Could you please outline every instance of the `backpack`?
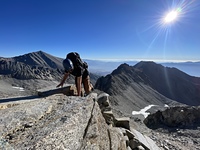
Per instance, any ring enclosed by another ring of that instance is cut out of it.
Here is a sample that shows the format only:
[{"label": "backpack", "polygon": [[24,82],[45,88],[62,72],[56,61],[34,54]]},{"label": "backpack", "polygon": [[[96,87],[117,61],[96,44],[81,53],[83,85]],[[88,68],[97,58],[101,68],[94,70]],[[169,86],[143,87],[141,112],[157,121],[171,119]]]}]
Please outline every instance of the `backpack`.
[{"label": "backpack", "polygon": [[88,64],[81,59],[79,54],[76,52],[72,52],[68,54],[67,57],[67,58],[71,60],[74,66],[74,68],[80,67],[84,69],[88,68]]}]

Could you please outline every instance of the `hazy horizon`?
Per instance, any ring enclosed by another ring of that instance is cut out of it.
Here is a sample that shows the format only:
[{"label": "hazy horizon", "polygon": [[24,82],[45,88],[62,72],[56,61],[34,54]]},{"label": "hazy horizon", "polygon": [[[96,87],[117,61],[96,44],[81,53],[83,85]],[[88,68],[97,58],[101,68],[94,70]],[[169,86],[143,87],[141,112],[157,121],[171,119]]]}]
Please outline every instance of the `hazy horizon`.
[{"label": "hazy horizon", "polygon": [[[116,59],[95,59],[97,60],[91,59],[86,59],[82,58],[89,64],[89,70],[94,73],[96,73],[100,75],[106,75],[109,73],[110,73],[120,65],[120,64],[125,63],[132,65],[132,66],[141,61],[152,61],[156,63],[160,64],[166,67],[174,67],[192,76],[200,77],[200,61],[195,61],[197,62],[191,61],[166,61],[144,60],[131,60],[126,59],[122,60]],[[54,57],[58,57],[51,54],[49,55],[52,55]],[[5,57],[8,58],[14,58],[12,57]],[[19,56],[15,56],[13,57],[17,57]],[[21,56],[23,56],[22,55],[18,55]],[[26,54],[22,54],[24,55]],[[5,58],[4,56],[3,58]]]},{"label": "hazy horizon", "polygon": [[[95,61],[110,62],[118,62],[133,61],[137,62],[144,61],[151,61],[161,63],[175,63],[190,62],[200,62],[200,58],[199,60],[170,60],[156,59],[152,60],[154,59],[103,59],[105,58],[97,59],[83,58],[81,59]],[[22,54],[18,55],[12,55],[8,57],[7,55],[7,57],[3,56],[0,56],[0,57],[7,58],[11,58],[20,56],[30,53],[32,53],[40,51],[44,52],[53,56],[57,57],[59,56],[56,56],[47,52],[46,52],[42,50],[37,50],[39,51],[35,51]],[[62,58],[64,59],[65,57],[64,55],[64,57],[60,57],[58,58]]]}]

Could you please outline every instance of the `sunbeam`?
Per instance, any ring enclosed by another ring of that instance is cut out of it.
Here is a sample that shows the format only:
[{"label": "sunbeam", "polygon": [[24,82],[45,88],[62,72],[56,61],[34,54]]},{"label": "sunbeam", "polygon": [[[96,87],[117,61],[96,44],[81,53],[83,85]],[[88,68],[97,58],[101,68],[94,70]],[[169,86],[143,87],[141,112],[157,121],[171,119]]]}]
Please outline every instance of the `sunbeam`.
[{"label": "sunbeam", "polygon": [[[143,39],[141,39],[146,46],[146,53],[143,54],[148,57],[152,54],[151,51],[155,51],[153,53],[157,52],[158,53],[163,53],[160,55],[162,55],[160,59],[168,59],[164,56],[168,54],[168,49],[166,48],[171,47],[171,46],[177,38],[176,33],[180,31],[180,27],[187,23],[187,19],[191,17],[194,10],[198,8],[199,4],[196,0],[187,1],[185,0],[176,0],[178,1],[173,0],[172,3],[165,5],[161,8],[158,8],[158,10],[155,9],[157,13],[157,15],[155,12],[155,16],[151,16],[152,19],[150,20],[151,24],[150,24],[145,28],[143,28],[143,31],[137,34],[145,35]],[[163,45],[158,51],[157,47],[158,45]]]}]

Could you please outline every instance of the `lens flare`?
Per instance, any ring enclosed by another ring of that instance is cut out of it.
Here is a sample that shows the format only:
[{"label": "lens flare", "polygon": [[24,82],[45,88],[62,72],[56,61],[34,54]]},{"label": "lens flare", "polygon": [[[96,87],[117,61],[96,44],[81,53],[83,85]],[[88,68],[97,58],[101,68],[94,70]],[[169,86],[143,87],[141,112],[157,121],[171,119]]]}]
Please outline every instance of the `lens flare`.
[{"label": "lens flare", "polygon": [[[167,60],[167,55],[168,47],[172,47],[170,46],[176,42],[174,41],[179,39],[178,34],[178,33],[182,31],[180,27],[184,26],[182,25],[187,25],[189,18],[192,17],[193,13],[197,13],[197,9],[198,11],[200,6],[200,1],[196,0],[173,0],[171,1],[167,1],[167,3],[163,3],[163,4],[167,4],[160,7],[157,8],[159,9],[155,9],[155,15],[150,17],[152,19],[148,22],[149,24],[143,30],[142,32],[138,32],[138,36],[140,37],[144,36],[144,37],[140,39],[147,46],[146,51],[144,55],[144,57],[149,57],[149,55],[151,55],[151,51],[154,51],[162,54],[159,59]],[[161,49],[160,46],[162,43],[163,47]],[[151,56],[153,57],[158,57],[156,56]],[[159,46],[159,48],[156,47]]]},{"label": "lens flare", "polygon": [[164,19],[164,22],[169,23],[175,21],[178,15],[178,12],[176,11],[172,11],[168,13]]},{"label": "lens flare", "polygon": [[179,8],[178,8],[175,10],[173,10],[168,13],[167,14],[164,18],[164,22],[167,23],[173,22],[176,21],[176,20],[180,14],[182,10],[180,6]]}]

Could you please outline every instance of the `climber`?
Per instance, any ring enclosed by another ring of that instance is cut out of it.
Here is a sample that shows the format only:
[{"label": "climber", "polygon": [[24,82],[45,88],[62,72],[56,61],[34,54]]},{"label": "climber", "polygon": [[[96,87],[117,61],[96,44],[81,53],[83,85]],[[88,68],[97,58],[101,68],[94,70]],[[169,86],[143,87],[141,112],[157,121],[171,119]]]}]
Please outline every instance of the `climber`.
[{"label": "climber", "polygon": [[75,76],[75,83],[77,91],[77,96],[83,96],[82,89],[82,82],[85,92],[85,96],[89,94],[93,89],[93,87],[91,83],[90,84],[90,79],[89,75],[88,66],[86,62],[85,62],[81,59],[79,54],[75,52],[70,52],[72,53],[67,54],[66,59],[63,60],[63,66],[65,70],[65,73],[61,81],[57,86],[57,87],[61,86],[62,88],[65,81],[68,77],[71,74]]}]

